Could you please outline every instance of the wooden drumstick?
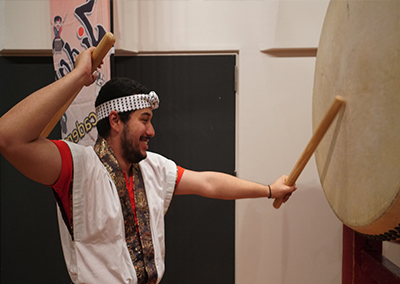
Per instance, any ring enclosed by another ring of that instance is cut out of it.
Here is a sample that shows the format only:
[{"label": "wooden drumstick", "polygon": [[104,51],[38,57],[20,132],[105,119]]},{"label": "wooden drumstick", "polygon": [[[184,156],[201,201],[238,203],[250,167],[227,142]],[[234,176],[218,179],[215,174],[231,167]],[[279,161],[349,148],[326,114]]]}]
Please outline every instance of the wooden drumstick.
[{"label": "wooden drumstick", "polygon": [[[322,139],[332,123],[334,119],[345,102],[344,98],[340,96],[336,96],[334,101],[320,124],[313,135],[305,149],[300,157],[286,180],[286,185],[290,186],[294,185],[297,179],[306,165]],[[282,205],[284,197],[280,198],[276,198],[273,203],[274,208],[278,209]]]},{"label": "wooden drumstick", "polygon": [[[92,54],[92,73],[96,70],[101,63],[103,59],[114,44],[116,40],[114,35],[110,32],[107,32],[102,39]],[[42,137],[47,137],[61,118],[78,94],[79,94],[80,90],[72,96],[56,113],[48,124],[44,129],[41,134]]]}]

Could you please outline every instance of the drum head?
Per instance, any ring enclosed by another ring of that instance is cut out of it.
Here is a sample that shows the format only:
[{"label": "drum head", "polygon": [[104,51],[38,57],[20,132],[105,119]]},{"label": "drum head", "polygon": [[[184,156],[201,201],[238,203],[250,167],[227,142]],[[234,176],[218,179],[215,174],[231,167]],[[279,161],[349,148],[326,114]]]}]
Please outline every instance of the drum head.
[{"label": "drum head", "polygon": [[347,105],[343,108],[316,150],[315,155],[321,183],[328,201],[334,212],[344,224],[363,234],[372,235],[384,240],[400,238],[400,81],[400,1],[352,1],[339,0],[330,2],[323,27],[317,56],[314,83],[313,104],[313,128],[316,129],[336,95],[344,96]]}]

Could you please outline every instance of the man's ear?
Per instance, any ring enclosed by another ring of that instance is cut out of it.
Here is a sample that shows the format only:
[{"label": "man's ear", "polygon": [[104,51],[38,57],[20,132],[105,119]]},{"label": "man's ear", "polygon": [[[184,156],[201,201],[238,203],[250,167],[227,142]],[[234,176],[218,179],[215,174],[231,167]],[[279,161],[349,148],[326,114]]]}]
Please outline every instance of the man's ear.
[{"label": "man's ear", "polygon": [[121,124],[123,124],[120,118],[118,113],[115,111],[111,111],[108,118],[110,123],[111,129],[112,130],[116,131],[118,133],[123,125]]}]

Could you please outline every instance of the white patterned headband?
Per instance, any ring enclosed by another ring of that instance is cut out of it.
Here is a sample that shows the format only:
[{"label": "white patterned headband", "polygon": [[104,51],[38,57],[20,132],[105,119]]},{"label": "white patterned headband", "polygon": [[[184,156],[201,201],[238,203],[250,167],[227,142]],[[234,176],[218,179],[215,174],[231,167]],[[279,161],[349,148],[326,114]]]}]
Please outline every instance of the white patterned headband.
[{"label": "white patterned headband", "polygon": [[111,111],[117,111],[118,113],[142,109],[150,107],[153,109],[157,109],[159,106],[159,99],[157,95],[153,90],[148,94],[136,94],[128,96],[117,98],[106,102],[96,107],[96,113],[98,121],[104,118],[108,117]]}]

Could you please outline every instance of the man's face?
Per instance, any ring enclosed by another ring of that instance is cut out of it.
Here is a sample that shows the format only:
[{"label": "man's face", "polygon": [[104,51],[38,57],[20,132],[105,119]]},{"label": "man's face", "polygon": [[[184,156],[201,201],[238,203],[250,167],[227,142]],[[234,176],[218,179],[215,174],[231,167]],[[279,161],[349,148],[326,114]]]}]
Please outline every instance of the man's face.
[{"label": "man's face", "polygon": [[151,123],[151,119],[153,114],[151,108],[147,108],[145,109],[137,110],[132,113],[128,122],[124,126],[123,131],[121,137],[121,146],[123,151],[124,157],[128,162],[133,163],[137,163],[144,159],[147,155],[146,152],[148,148],[148,143],[149,139],[155,135],[154,129]]}]

